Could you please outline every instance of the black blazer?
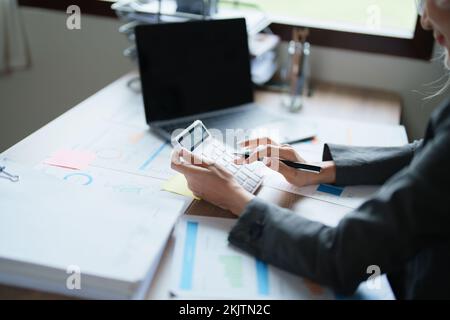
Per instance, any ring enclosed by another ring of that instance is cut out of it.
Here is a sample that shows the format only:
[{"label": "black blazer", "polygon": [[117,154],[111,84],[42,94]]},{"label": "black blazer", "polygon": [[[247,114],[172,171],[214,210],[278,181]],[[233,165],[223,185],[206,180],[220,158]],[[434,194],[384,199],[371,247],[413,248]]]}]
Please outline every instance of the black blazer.
[{"label": "black blazer", "polygon": [[335,160],[337,168],[335,183],[341,185],[364,184],[384,184],[378,194],[341,220],[337,227],[329,227],[294,214],[290,211],[262,201],[256,198],[250,202],[229,235],[229,242],[267,262],[321,284],[332,287],[337,293],[352,294],[360,283],[368,279],[367,266],[376,265],[387,275],[396,297],[400,299],[445,298],[450,299],[450,100],[432,114],[424,140],[396,148],[373,148],[326,145],[324,149],[324,160]]}]

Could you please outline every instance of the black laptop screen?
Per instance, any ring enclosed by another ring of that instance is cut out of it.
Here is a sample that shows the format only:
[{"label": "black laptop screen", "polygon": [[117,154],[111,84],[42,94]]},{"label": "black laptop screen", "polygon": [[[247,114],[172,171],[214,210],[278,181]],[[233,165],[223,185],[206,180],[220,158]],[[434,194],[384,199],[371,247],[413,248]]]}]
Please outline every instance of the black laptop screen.
[{"label": "black laptop screen", "polygon": [[232,107],[252,102],[253,98],[246,27],[244,19],[229,19],[139,26],[135,29],[143,96],[147,122],[166,120]]}]

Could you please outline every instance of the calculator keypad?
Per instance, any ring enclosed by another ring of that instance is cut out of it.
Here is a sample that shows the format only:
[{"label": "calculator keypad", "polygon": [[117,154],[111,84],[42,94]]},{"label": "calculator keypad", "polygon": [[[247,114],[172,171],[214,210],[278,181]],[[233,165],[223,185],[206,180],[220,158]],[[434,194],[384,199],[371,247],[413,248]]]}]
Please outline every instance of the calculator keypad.
[{"label": "calculator keypad", "polygon": [[262,183],[263,179],[262,169],[263,165],[259,162],[243,165],[237,165],[233,162],[235,157],[226,150],[225,146],[217,141],[212,142],[212,148],[202,155],[214,161],[229,171],[243,188],[249,192],[254,193]]}]

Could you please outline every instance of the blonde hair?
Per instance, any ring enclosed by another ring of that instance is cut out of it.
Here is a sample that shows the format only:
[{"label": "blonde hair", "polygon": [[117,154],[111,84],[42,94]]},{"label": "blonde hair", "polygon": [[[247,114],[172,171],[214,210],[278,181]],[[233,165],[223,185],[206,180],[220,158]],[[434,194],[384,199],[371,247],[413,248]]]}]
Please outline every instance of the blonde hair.
[{"label": "blonde hair", "polygon": [[444,65],[447,70],[450,71],[450,54],[448,50],[444,50]]},{"label": "blonde hair", "polygon": [[[431,89],[427,94],[424,100],[429,100],[434,98],[444,93],[450,86],[450,54],[448,50],[444,49],[441,55],[435,59],[439,60],[443,60],[445,70],[445,74],[440,78],[426,85]],[[431,90],[434,91],[435,92],[431,92]]]},{"label": "blonde hair", "polygon": [[[442,54],[436,59],[442,59],[445,69],[445,73],[442,77],[437,80],[426,85],[434,90],[432,91],[439,90],[433,93],[428,91],[428,96],[423,99],[425,100],[429,100],[438,96],[444,93],[450,86],[450,54],[448,49],[443,48]],[[435,0],[436,4],[443,9],[450,9],[450,0]]]}]

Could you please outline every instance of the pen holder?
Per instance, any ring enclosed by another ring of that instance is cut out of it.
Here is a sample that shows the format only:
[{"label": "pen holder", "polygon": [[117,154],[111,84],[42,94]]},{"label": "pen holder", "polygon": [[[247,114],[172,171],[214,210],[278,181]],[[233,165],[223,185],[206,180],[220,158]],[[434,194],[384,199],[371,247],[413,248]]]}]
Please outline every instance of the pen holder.
[{"label": "pen holder", "polygon": [[306,38],[308,30],[295,33],[293,39],[289,42],[288,49],[288,60],[286,72],[284,77],[286,82],[288,85],[288,93],[282,97],[282,104],[292,112],[297,112],[302,108],[305,96],[306,96],[309,89],[310,69],[309,63],[310,53],[310,44],[304,40]]}]

